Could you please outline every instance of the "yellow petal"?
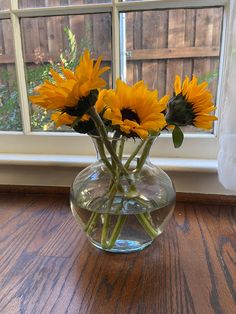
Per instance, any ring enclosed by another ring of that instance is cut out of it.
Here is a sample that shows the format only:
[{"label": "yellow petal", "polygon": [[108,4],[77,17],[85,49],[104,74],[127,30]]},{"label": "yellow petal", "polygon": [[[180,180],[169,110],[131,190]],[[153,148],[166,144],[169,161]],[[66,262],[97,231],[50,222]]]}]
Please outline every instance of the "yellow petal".
[{"label": "yellow petal", "polygon": [[176,75],[174,86],[175,94],[176,96],[180,94],[181,92],[181,79],[179,75]]}]

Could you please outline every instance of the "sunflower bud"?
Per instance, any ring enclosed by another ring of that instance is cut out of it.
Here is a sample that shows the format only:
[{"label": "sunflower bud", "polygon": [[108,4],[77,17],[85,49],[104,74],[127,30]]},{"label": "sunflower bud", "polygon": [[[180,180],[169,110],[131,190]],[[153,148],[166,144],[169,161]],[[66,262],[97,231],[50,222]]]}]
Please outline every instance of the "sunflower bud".
[{"label": "sunflower bud", "polygon": [[172,97],[169,101],[167,105],[167,108],[165,118],[168,124],[170,125],[172,124],[180,126],[192,125],[195,115],[192,109],[192,105],[187,102],[183,96],[182,93],[181,93],[176,96]]}]

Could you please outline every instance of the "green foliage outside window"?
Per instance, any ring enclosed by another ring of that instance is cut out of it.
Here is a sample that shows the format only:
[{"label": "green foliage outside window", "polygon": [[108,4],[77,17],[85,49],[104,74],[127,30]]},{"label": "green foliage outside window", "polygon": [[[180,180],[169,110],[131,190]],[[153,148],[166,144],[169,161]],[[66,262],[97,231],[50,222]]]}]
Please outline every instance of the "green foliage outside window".
[{"label": "green foliage outside window", "polygon": [[[27,65],[26,70],[26,75],[27,91],[29,95],[33,93],[34,88],[40,84],[46,79],[51,80],[51,76],[49,74],[49,70],[51,67],[58,71],[60,71],[61,64],[65,67],[73,70],[78,62],[80,56],[86,48],[91,50],[92,46],[90,42],[82,38],[78,46],[75,36],[67,26],[64,30],[68,41],[68,48],[64,52],[60,54],[58,62],[51,62]],[[1,69],[0,74],[0,130],[9,131],[21,131],[22,129],[18,90],[17,84],[15,76],[15,71],[9,71],[7,67]],[[50,115],[41,109],[37,108],[34,105],[31,109],[31,125],[33,130],[55,130],[52,121],[51,123]]]}]

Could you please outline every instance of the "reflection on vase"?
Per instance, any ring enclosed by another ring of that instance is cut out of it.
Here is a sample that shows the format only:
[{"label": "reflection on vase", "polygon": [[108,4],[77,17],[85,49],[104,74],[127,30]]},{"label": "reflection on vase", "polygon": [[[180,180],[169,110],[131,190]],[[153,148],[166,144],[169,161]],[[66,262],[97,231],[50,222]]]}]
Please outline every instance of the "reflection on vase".
[{"label": "reflection on vase", "polygon": [[[156,237],[162,232],[172,215],[175,204],[175,190],[171,180],[165,172],[150,162],[148,156],[145,156],[143,164],[139,165],[145,150],[146,141],[140,140],[137,146],[137,139],[135,142],[135,147],[140,147],[138,154],[131,159],[131,153],[126,154],[125,149],[130,147],[128,140],[122,142],[122,139],[113,139],[112,144],[114,148],[118,153],[122,151],[122,164],[127,170],[129,178],[118,171],[116,163],[113,163],[114,169],[116,176],[113,175],[104,162],[103,150],[101,152],[100,141],[99,137],[93,137],[93,141],[95,145],[98,155],[98,161],[81,171],[75,179],[71,188],[71,195],[70,199],[72,212],[77,221],[86,233],[90,241],[98,248],[113,252],[130,252],[140,250],[151,244]],[[112,161],[107,157],[111,165]]]}]

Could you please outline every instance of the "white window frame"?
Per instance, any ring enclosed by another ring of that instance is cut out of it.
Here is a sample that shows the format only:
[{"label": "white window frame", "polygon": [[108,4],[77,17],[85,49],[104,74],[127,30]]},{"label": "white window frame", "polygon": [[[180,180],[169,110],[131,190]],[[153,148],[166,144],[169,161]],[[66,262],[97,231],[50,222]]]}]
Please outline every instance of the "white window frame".
[{"label": "white window frame", "polygon": [[[10,18],[13,26],[13,37],[15,49],[17,83],[18,81],[20,107],[21,107],[23,132],[0,132],[0,163],[25,164],[79,165],[88,163],[94,159],[95,153],[93,146],[88,136],[75,133],[45,132],[31,132],[27,90],[25,79],[25,71],[22,52],[22,45],[19,20],[23,17],[55,16],[60,15],[99,13],[108,13],[112,14],[112,52],[113,60],[112,64],[113,78],[113,83],[120,75],[120,61],[119,22],[119,13],[124,12],[142,10],[184,8],[205,7],[224,6],[223,28],[221,53],[220,60],[220,74],[217,99],[218,103],[216,104],[219,108],[217,114],[219,117],[220,109],[220,103],[224,97],[225,74],[227,71],[227,60],[230,37],[230,26],[235,16],[232,9],[234,0],[183,0],[179,1],[171,0],[153,0],[129,2],[120,2],[117,0],[112,0],[111,4],[100,4],[78,5],[63,7],[35,8],[18,9],[18,0],[11,0],[11,10],[0,12],[0,18]],[[170,135],[161,135],[152,149],[152,157],[162,160],[162,163],[181,169],[185,168],[208,171],[216,170],[216,160],[218,149],[218,141],[220,126],[220,122],[216,122],[213,134],[206,133],[186,134],[183,145],[180,149],[174,149]]]}]

